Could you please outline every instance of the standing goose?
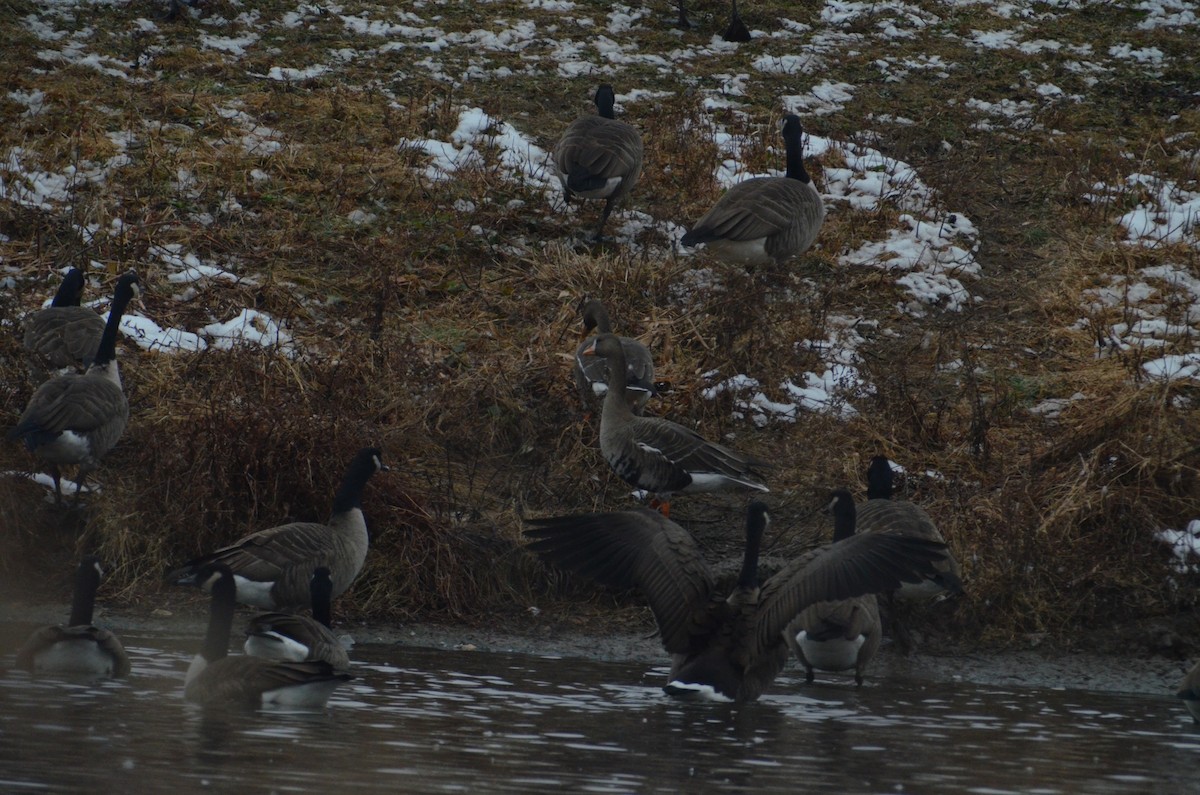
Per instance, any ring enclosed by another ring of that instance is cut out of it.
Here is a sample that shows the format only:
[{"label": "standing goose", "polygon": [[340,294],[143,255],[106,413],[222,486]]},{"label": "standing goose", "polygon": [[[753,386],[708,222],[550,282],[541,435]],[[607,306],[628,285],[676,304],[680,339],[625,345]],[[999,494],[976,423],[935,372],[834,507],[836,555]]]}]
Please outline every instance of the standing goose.
[{"label": "standing goose", "polygon": [[[641,343],[634,339],[620,336],[619,340],[625,358],[626,376],[626,397],[634,414],[641,414],[648,399],[655,393],[653,360],[649,350]],[[596,395],[603,396],[607,391],[607,363],[603,358],[585,356],[585,351],[597,340],[594,336],[578,345],[575,358],[574,375],[585,413],[588,409],[589,398]],[[585,333],[596,329],[599,334],[612,334],[611,322],[607,311],[599,300],[587,299],[582,305],[582,311]]]},{"label": "standing goose", "polygon": [[[916,504],[906,501],[891,499],[893,491],[893,471],[887,457],[880,455],[872,457],[867,474],[867,499],[857,510],[857,533],[885,533],[924,538],[945,544],[944,538],[927,512]],[[892,630],[898,645],[903,651],[911,651],[914,646],[912,637],[899,613],[899,602],[914,603],[963,593],[959,564],[948,551],[944,560],[937,564],[933,573],[919,582],[906,584],[898,590],[886,596]]]},{"label": "standing goose", "polygon": [[101,458],[114,446],[127,424],[129,408],[122,386],[116,358],[116,342],[121,318],[128,305],[138,294],[138,275],[131,270],[118,280],[108,318],[94,360],[83,375],[71,373],[60,375],[44,383],[34,392],[17,425],[8,434],[10,439],[20,439],[33,454],[51,465],[58,500],[61,501],[61,465],[78,466],[77,484],[81,491],[87,474],[98,466]]},{"label": "standing goose", "polygon": [[197,574],[211,595],[210,618],[203,646],[190,665],[185,678],[184,695],[186,699],[203,706],[227,706],[256,707],[268,704],[308,708],[324,706],[334,689],[340,684],[353,678],[348,674],[335,672],[331,665],[324,661],[293,662],[268,660],[251,656],[227,657],[237,589],[231,569],[223,563],[211,563]]},{"label": "standing goose", "polygon": [[758,177],[745,180],[731,187],[680,241],[685,247],[703,243],[716,256],[727,263],[755,266],[771,263],[779,264],[806,251],[815,240],[826,214],[822,201],[803,165],[802,123],[796,115],[784,117],[783,136],[786,147],[786,177]]},{"label": "standing goose", "polygon": [[1176,696],[1183,701],[1185,707],[1192,716],[1195,724],[1200,724],[1200,663],[1197,663],[1187,674],[1181,684]]},{"label": "standing goose", "polygon": [[329,567],[321,566],[314,570],[310,583],[312,617],[278,612],[262,614],[254,617],[247,629],[244,650],[247,654],[267,659],[291,661],[322,660],[329,663],[335,670],[346,670],[351,666],[348,654],[337,637],[331,630],[331,602],[333,587]]},{"label": "standing goose", "polygon": [[80,270],[71,267],[65,276],[50,306],[32,313],[25,319],[24,346],[36,371],[41,374],[89,364],[95,359],[105,326],[105,320],[91,309],[79,306],[85,286],[85,277]]},{"label": "standing goose", "polygon": [[623,347],[613,334],[601,334],[581,354],[602,356],[607,363],[609,388],[603,403],[600,430],[600,445],[603,456],[612,469],[629,484],[655,494],[665,513],[669,513],[669,496],[675,493],[692,493],[736,489],[769,490],[753,471],[755,467],[768,466],[765,462],[706,440],[690,429],[662,418],[635,416],[625,398],[627,366]]},{"label": "standing goose", "polygon": [[685,529],[650,509],[531,520],[524,534],[535,539],[528,546],[550,563],[610,586],[639,589],[646,597],[672,662],[666,694],[682,697],[700,697],[724,701],[749,701],[757,698],[779,673],[789,653],[782,634],[790,619],[810,604],[826,600],[842,599],[893,587],[928,572],[944,546],[921,539],[881,535],[855,536],[812,551],[791,562],[759,587],[756,579],[761,538],[770,520],[764,503],[756,501],[749,504],[743,562],[734,591],[727,596],[716,591],[715,576],[703,559],[699,545]]},{"label": "standing goose", "polygon": [[98,558],[86,556],[81,561],[77,570],[71,614],[67,626],[46,626],[35,631],[17,653],[16,667],[35,673],[94,676],[99,677],[124,677],[131,671],[130,661],[119,639],[110,631],[92,626],[92,620],[96,593],[104,572]]},{"label": "standing goose", "polygon": [[570,124],[552,151],[553,165],[562,185],[566,202],[575,194],[588,199],[606,199],[595,239],[601,239],[604,227],[614,206],[632,190],[640,174],[643,156],[643,146],[640,134],[633,126],[614,118],[615,95],[611,85],[603,84],[598,88],[594,100],[599,114],[581,117]]},{"label": "standing goose", "polygon": [[199,575],[207,564],[218,562],[228,566],[236,581],[238,602],[267,610],[298,609],[310,603],[310,578],[317,567],[328,567],[332,580],[332,599],[344,592],[361,571],[368,549],[369,537],[361,505],[361,494],[371,476],[380,471],[387,471],[379,448],[363,448],[351,461],[334,499],[332,514],[328,523],[294,522],[255,532],[230,545],[195,559],[167,575],[168,582],[177,585],[199,585],[207,589],[211,581]]},{"label": "standing goose", "polygon": [[[808,607],[788,625],[784,635],[788,645],[806,670],[806,683],[814,680],[814,669],[833,671],[855,670],[855,680],[858,685],[863,685],[863,673],[879,648],[882,632],[877,600],[873,593],[845,600],[821,602]],[[834,490],[829,509],[834,518],[833,542],[837,542],[855,536],[855,507],[853,498],[847,489]]]}]

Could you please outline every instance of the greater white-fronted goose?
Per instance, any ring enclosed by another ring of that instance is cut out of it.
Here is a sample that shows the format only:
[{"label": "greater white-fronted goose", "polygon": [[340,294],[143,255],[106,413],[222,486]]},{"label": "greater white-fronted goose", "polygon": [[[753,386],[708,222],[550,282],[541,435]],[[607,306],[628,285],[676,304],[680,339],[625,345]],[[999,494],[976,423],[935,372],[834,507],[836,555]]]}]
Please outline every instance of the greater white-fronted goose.
[{"label": "greater white-fronted goose", "polygon": [[[618,336],[625,357],[626,375],[625,393],[633,412],[640,415],[648,399],[655,393],[653,359],[648,349],[637,340],[622,336]],[[585,355],[585,351],[595,343],[596,336],[587,339],[578,346],[575,358],[574,376],[585,413],[593,396],[602,396],[608,391],[607,364],[604,358]],[[612,334],[611,322],[607,311],[601,302],[595,299],[586,299],[581,307],[585,333],[595,330],[600,334]]]},{"label": "greater white-fronted goose", "polygon": [[623,348],[615,334],[601,334],[581,355],[603,357],[607,364],[609,389],[603,402],[600,430],[601,451],[606,461],[619,476],[631,485],[656,495],[666,513],[669,509],[669,498],[671,494],[707,492],[736,489],[769,490],[754,471],[756,467],[767,466],[766,462],[706,440],[686,427],[662,418],[635,416],[625,398],[627,368]]},{"label": "greater white-fronted goose", "polygon": [[209,564],[197,573],[205,589],[211,592],[210,618],[203,646],[190,665],[185,680],[184,695],[187,700],[205,707],[232,706],[253,708],[264,705],[273,705],[310,708],[324,706],[335,688],[352,677],[348,674],[336,672],[327,661],[292,662],[268,660],[252,656],[227,657],[235,606],[236,584],[229,566],[219,562]]},{"label": "greater white-fronted goose", "polygon": [[84,374],[69,373],[57,376],[44,383],[34,392],[18,423],[8,434],[10,439],[20,439],[35,456],[51,465],[56,488],[56,496],[61,501],[61,466],[78,466],[77,483],[81,491],[87,474],[98,466],[102,457],[114,446],[127,424],[129,409],[122,385],[116,358],[116,342],[121,318],[128,305],[138,293],[138,275],[131,270],[118,280],[108,318],[94,359]]},{"label": "greater white-fronted goose", "polygon": [[605,204],[595,237],[600,240],[607,221],[615,205],[629,193],[636,183],[642,167],[643,149],[641,135],[633,125],[614,119],[615,94],[611,85],[603,84],[597,90],[594,100],[599,114],[581,117],[570,124],[552,151],[552,162],[563,188],[565,201],[576,195],[589,199],[605,199]]},{"label": "greater white-fronted goose", "polygon": [[[854,669],[856,683],[862,686],[864,671],[880,647],[882,632],[877,600],[873,593],[845,600],[820,602],[808,607],[789,623],[785,637],[794,654],[806,670],[806,682],[813,682],[815,669],[834,672]],[[855,503],[848,490],[837,489],[828,508],[834,518],[833,542],[838,542],[855,535]]]},{"label": "greater white-fronted goose", "polygon": [[290,661],[323,660],[331,664],[335,670],[347,670],[350,666],[350,660],[339,639],[331,630],[331,603],[333,587],[330,570],[323,566],[315,568],[310,583],[312,617],[294,614],[274,612],[254,616],[246,630],[244,653],[267,659]]},{"label": "greater white-fronted goose", "polygon": [[77,568],[71,613],[67,626],[46,626],[35,631],[17,653],[16,667],[37,674],[49,674],[97,677],[123,677],[129,674],[131,667],[129,658],[120,641],[111,631],[92,626],[96,593],[104,573],[100,561],[92,556],[85,556]]},{"label": "greater white-fronted goose", "polygon": [[814,242],[826,215],[820,195],[803,167],[803,129],[797,116],[789,115],[784,118],[783,135],[787,152],[787,168],[785,177],[758,177],[745,180],[731,187],[680,241],[686,246],[702,244],[718,258],[728,263],[755,266],[771,263],[779,264],[806,251]]},{"label": "greater white-fronted goose", "polygon": [[1188,673],[1181,683],[1176,695],[1179,699],[1183,700],[1184,705],[1188,712],[1192,715],[1194,723],[1200,724],[1200,663],[1196,663]]},{"label": "greater white-fronted goose", "polygon": [[78,268],[69,268],[49,307],[33,312],[25,318],[24,345],[35,373],[44,376],[54,371],[88,365],[95,359],[105,326],[105,320],[91,309],[79,306],[86,282],[84,275]]},{"label": "greater white-fronted goose", "polygon": [[922,539],[882,535],[858,535],[812,551],[786,565],[760,588],[757,582],[758,551],[769,520],[766,504],[755,501],[748,507],[744,556],[735,589],[727,596],[717,592],[714,574],[703,559],[699,545],[685,529],[651,509],[528,520],[525,535],[534,539],[528,546],[548,562],[613,587],[638,589],[646,598],[655,617],[665,650],[673,656],[666,692],[673,696],[744,702],[757,698],[781,670],[789,652],[782,633],[790,620],[810,604],[889,589],[929,572],[945,546]]},{"label": "greater white-fronted goose", "polygon": [[[922,538],[945,543],[945,539],[927,512],[912,502],[892,499],[894,474],[886,456],[878,455],[872,458],[867,474],[868,487],[867,494],[868,499],[857,508],[857,533],[888,533]],[[886,594],[889,612],[891,630],[901,651],[911,651],[914,645],[899,603],[914,603],[961,594],[963,590],[959,565],[948,550],[945,559],[938,563],[933,574],[917,583],[908,583],[895,592]]]},{"label": "greater white-fronted goose", "polygon": [[168,582],[178,585],[199,585],[206,588],[209,581],[197,576],[208,564],[218,562],[227,565],[235,577],[238,602],[267,610],[298,609],[310,603],[310,579],[315,568],[325,566],[331,571],[332,598],[342,595],[361,571],[369,547],[369,537],[361,505],[361,494],[368,480],[377,472],[386,470],[380,448],[363,448],[351,461],[334,499],[331,517],[327,523],[295,522],[255,532],[230,545],[195,559],[167,575]]}]

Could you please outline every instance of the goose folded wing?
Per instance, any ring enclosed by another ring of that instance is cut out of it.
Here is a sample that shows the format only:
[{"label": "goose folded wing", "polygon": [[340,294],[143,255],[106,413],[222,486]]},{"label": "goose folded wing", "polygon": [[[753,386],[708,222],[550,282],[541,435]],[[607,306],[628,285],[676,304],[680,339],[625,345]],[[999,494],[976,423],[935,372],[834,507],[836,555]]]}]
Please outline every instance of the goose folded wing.
[{"label": "goose folded wing", "polygon": [[111,421],[127,405],[120,387],[107,380],[82,376],[70,376],[53,379],[44,384],[33,394],[25,415],[15,430],[17,436],[39,431],[57,434],[67,431],[86,432],[96,430]]},{"label": "goose folded wing", "polygon": [[688,532],[656,511],[642,509],[615,513],[569,516],[527,520],[526,536],[535,539],[527,546],[547,561],[608,586],[639,589],[646,598],[659,628],[664,648],[670,653],[688,653],[696,634],[705,632],[713,577],[695,541]]},{"label": "goose folded wing", "polygon": [[235,543],[193,560],[178,572],[170,575],[168,579],[175,579],[175,574],[193,573],[208,563],[219,562],[228,565],[233,573],[252,580],[263,582],[280,578],[288,569],[301,564],[311,571],[315,560],[328,552],[330,545],[330,532],[327,526],[314,523],[292,523],[257,532]]}]

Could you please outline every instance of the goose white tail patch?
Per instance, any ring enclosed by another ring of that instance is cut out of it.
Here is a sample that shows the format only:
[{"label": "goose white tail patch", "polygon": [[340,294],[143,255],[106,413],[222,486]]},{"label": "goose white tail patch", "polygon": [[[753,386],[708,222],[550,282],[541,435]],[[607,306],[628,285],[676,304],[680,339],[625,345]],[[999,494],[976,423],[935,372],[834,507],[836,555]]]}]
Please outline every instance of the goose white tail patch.
[{"label": "goose white tail patch", "polygon": [[38,673],[61,674],[70,674],[103,677],[112,676],[114,669],[114,660],[93,639],[80,639],[61,640],[33,656],[34,671]]},{"label": "goose white tail patch", "polygon": [[276,606],[271,591],[275,581],[257,581],[235,574],[234,578],[236,585],[236,597],[238,602],[266,610],[275,610]]},{"label": "goose white tail patch", "polygon": [[300,662],[308,660],[310,651],[308,646],[288,636],[272,631],[247,636],[243,647],[246,654],[266,659],[285,661]]},{"label": "goose white tail patch", "polygon": [[667,694],[678,698],[709,701],[721,703],[732,703],[733,699],[719,692],[712,686],[707,684],[684,682],[677,680],[671,680],[663,689]]},{"label": "goose white tail patch", "polygon": [[288,707],[315,708],[324,707],[336,687],[342,683],[343,679],[332,679],[298,685],[292,685],[263,692],[262,697],[262,704]]}]

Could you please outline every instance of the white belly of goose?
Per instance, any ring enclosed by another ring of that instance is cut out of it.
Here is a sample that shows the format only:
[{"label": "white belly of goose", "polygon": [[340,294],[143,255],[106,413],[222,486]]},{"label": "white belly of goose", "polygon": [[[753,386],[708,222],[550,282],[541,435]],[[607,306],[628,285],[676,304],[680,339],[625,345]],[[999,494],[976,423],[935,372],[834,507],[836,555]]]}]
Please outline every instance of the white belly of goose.
[{"label": "white belly of goose", "polygon": [[39,446],[36,454],[45,460],[57,463],[74,463],[82,461],[90,457],[91,453],[91,442],[87,437],[70,430],[64,430],[52,442]]},{"label": "white belly of goose", "polygon": [[277,609],[271,592],[275,581],[255,581],[235,574],[234,579],[236,584],[237,600],[241,603],[267,610],[273,610]]},{"label": "white belly of goose", "polygon": [[744,241],[716,240],[705,243],[708,251],[720,259],[730,264],[749,265],[757,265],[764,264],[773,260],[766,250],[767,237]]},{"label": "white belly of goose", "polygon": [[814,668],[826,671],[841,671],[856,667],[859,650],[865,641],[865,636],[861,635],[851,640],[842,639],[823,641],[815,641],[808,638],[804,630],[796,635],[796,640],[808,663]]},{"label": "white belly of goose", "polygon": [[292,685],[263,692],[261,697],[263,705],[305,708],[317,708],[325,706],[332,693],[343,681],[334,679],[326,681],[313,682],[300,685]]},{"label": "white belly of goose", "polygon": [[664,687],[664,691],[673,696],[686,699],[709,701],[721,703],[731,703],[733,699],[719,692],[711,685],[699,683],[683,682],[679,680],[673,680]]},{"label": "white belly of goose", "polygon": [[602,187],[594,190],[582,191],[573,191],[579,196],[590,199],[594,199],[607,198],[616,191],[623,181],[623,177],[610,177]]},{"label": "white belly of goose", "polygon": [[114,659],[91,639],[60,640],[34,656],[34,671],[40,673],[67,674],[102,676],[112,676],[114,668]]}]

